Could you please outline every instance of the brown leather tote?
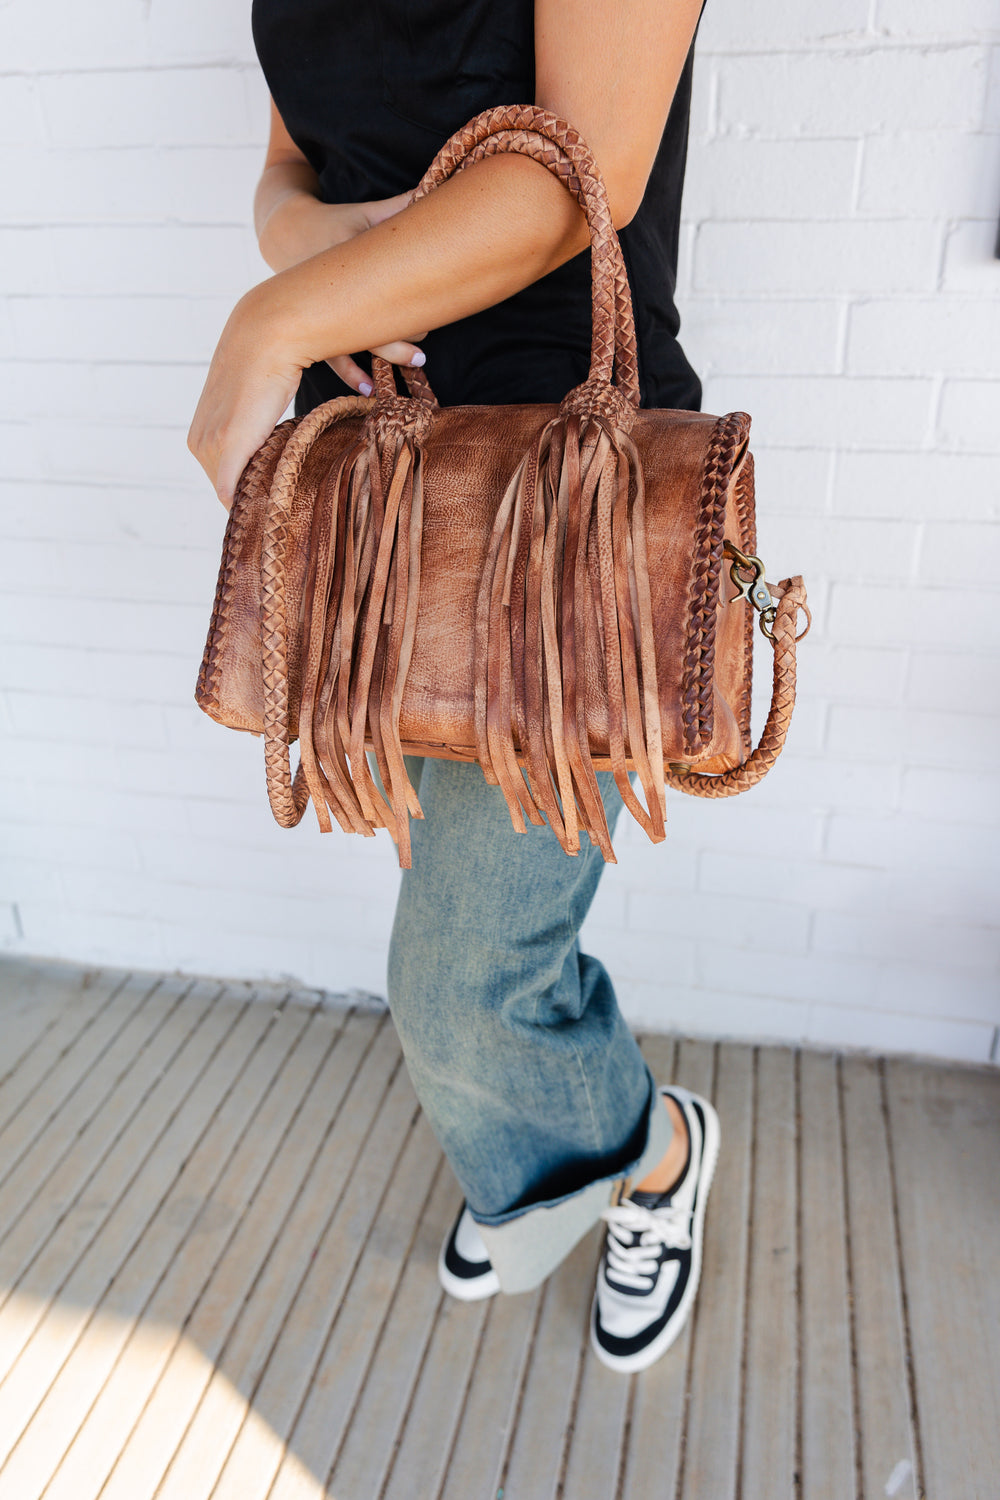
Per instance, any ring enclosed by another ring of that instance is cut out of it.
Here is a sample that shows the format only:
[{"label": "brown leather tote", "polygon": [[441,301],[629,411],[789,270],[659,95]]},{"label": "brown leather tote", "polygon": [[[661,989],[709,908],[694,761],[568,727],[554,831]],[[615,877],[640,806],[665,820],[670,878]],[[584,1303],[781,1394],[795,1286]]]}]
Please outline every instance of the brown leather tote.
[{"label": "brown leather tote", "polygon": [[[603,181],[584,141],[568,123],[533,105],[484,111],[444,144],[416,190],[421,197],[464,165],[503,150],[527,153],[558,175],[584,208],[592,239],[593,335],[590,373],[559,405],[439,406],[422,371],[404,370],[410,395],[398,395],[392,365],[373,357],[374,396],[338,398],[277,427],[245,467],[228,521],[214,608],[195,698],[221,724],[263,736],[270,805],[279,824],[295,826],[311,799],[322,830],[391,831],[404,868],[410,865],[409,816],[422,816],[403,754],[478,761],[488,782],[500,785],[516,829],[547,820],[567,853],[578,853],[581,828],[614,860],[595,770],[610,769],[629,809],[654,841],[664,838],[665,784],[699,796],[729,796],[757,783],[780,753],[794,703],[796,614],[807,606],[801,577],[768,586],[756,551],[750,417],[640,408],[634,327],[627,276]],[[749,719],[754,611],[774,649],[774,692],[762,739],[752,750]],[[288,745],[298,737],[302,762],[292,778]],[[645,807],[632,787],[628,771],[637,771]],[[382,786],[372,777],[367,751],[373,751]]]}]

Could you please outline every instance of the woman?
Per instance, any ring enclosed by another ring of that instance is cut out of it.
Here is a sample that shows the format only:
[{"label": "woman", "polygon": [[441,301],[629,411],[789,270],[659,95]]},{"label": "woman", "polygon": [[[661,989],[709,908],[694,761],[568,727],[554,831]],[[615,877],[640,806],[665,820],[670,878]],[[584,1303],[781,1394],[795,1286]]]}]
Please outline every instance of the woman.
[{"label": "woman", "polygon": [[[690,93],[691,53],[700,0],[371,0],[254,0],[254,40],[273,98],[270,146],[254,204],[260,247],[276,275],[244,295],[224,327],[191,428],[189,443],[227,507],[244,465],[294,399],[297,416],[348,390],[370,394],[370,351],[399,364],[424,364],[441,405],[557,401],[587,375],[590,337],[589,238],[582,210],[554,177],[526,156],[498,155],[468,167],[414,204],[410,192],[447,136],[486,107],[533,101],[572,123],[590,145],[605,180],[634,290],[643,406],[698,409],[701,389],[676,340],[678,321],[672,298]],[[710,1103],[677,1086],[658,1090],[618,1010],[609,976],[599,961],[580,953],[576,938],[604,865],[594,844],[568,859],[547,826],[515,833],[501,794],[473,764],[430,760],[408,764],[426,817],[413,825],[413,868],[404,874],[389,955],[389,1002],[416,1091],[465,1192],[466,1203],[442,1249],[438,1272],[447,1291],[466,1300],[535,1287],[601,1217],[609,1226],[592,1311],[592,1347],[610,1367],[630,1372],[652,1363],[678,1335],[698,1284],[703,1213],[718,1146],[718,1120]],[[610,772],[599,778],[611,828],[622,804]]]}]

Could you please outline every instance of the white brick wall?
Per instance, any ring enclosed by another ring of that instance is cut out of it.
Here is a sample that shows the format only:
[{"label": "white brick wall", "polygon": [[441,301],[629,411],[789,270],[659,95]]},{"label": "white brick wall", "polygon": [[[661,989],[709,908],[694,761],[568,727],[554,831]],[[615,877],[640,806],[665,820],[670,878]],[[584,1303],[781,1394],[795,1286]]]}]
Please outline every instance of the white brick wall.
[{"label": "white brick wall", "polygon": [[[653,849],[623,820],[617,865],[604,879],[585,938],[608,959],[634,1021],[702,1032],[996,1059],[1000,1004],[996,673],[1000,419],[1000,262],[992,258],[1000,203],[1000,29],[992,0],[841,0],[834,8],[708,0],[700,41],[679,288],[687,348],[705,376],[706,410],[751,410],[758,461],[760,546],[773,575],[803,571],[814,603],[814,629],[801,654],[801,700],[783,761],[756,792],[719,804],[672,796],[668,845]],[[249,0],[101,0],[95,8],[20,0],[0,9],[0,466],[5,589],[1,605],[0,944],[24,952],[380,990],[397,873],[389,843],[277,829],[266,808],[259,743],[215,727],[192,703],[224,519],[184,440],[207,360],[233,301],[265,272],[248,223],[266,130],[266,96],[249,37]]]}]

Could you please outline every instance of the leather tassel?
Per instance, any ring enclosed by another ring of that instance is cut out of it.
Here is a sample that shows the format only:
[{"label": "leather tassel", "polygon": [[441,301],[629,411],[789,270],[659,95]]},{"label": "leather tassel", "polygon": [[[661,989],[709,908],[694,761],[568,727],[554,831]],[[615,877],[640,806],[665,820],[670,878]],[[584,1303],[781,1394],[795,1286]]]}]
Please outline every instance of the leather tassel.
[{"label": "leather tassel", "polygon": [[614,857],[588,745],[584,675],[587,652],[588,604],[591,600],[589,585],[588,553],[593,487],[581,447],[581,424],[579,415],[573,413],[566,423],[565,444],[556,500],[563,519],[562,527],[564,538],[561,576],[556,573],[557,608],[560,636],[562,711],[564,739],[582,827],[598,842],[606,859]]},{"label": "leather tassel", "polygon": [[[364,436],[350,448],[316,494],[302,604],[302,683],[299,722],[303,774],[322,832],[332,829],[330,813],[343,829],[369,835],[384,826],[398,844],[401,866],[410,867],[409,816],[422,817],[419,801],[406,772],[399,732],[403,689],[412,654],[419,593],[422,514],[422,455],[411,435],[397,431]],[[373,778],[366,751],[371,742],[385,795]]]},{"label": "leather tassel", "polygon": [[[548,821],[565,852],[578,854],[580,829],[587,831],[608,862],[615,860],[590,747],[586,672],[602,661],[606,690],[609,761],[624,802],[653,840],[664,837],[661,728],[654,656],[641,466],[634,445],[610,412],[566,406],[547,423],[512,475],[496,515],[477,601],[474,706],[477,752],[487,779],[500,787],[516,829]],[[299,724],[302,758],[296,796],[308,794],[323,832],[333,826],[367,834],[385,826],[397,843],[402,867],[411,865],[409,818],[423,813],[405,768],[400,732],[402,697],[416,633],[424,466],[419,441],[404,422],[369,423],[316,493],[301,606],[302,649]],[[629,761],[638,772],[646,807],[638,800],[628,776]],[[382,786],[374,779],[366,751],[371,745]]]},{"label": "leather tassel", "polygon": [[[624,803],[654,843],[665,839],[665,796],[663,745],[653,635],[652,607],[646,544],[644,483],[638,454],[629,436],[617,432],[614,439],[617,468],[617,488],[611,517],[613,581],[602,582],[602,597],[613,588],[616,604],[613,623],[618,632],[605,626],[605,657],[609,683],[613,680],[616,704],[624,698],[625,744],[619,739],[609,747],[616,781]],[[631,757],[647,804],[643,809],[628,778],[623,750]]]},{"label": "leather tassel", "polygon": [[[546,508],[537,490],[530,516],[525,518],[519,555],[524,559],[515,576],[515,596],[512,602],[512,621],[517,623],[521,639],[520,666],[518,677],[520,711],[517,718],[519,742],[524,752],[526,776],[537,807],[549,823],[564,849],[571,843],[578,849],[577,833],[568,834],[553,773],[558,777],[558,769],[554,761],[554,739],[546,720],[545,667],[542,586],[545,552]],[[544,486],[551,445],[548,440],[539,444],[536,468],[536,485]]]},{"label": "leather tassel", "polygon": [[[601,655],[607,681],[609,758],[622,798],[653,840],[664,838],[665,792],[654,769],[664,764],[654,655],[640,643],[651,638],[651,607],[645,536],[644,495],[639,457],[628,435],[602,415],[570,412],[550,420],[515,472],[497,512],[477,602],[475,699],[477,752],[487,779],[501,787],[515,828],[547,820],[567,854],[579,851],[579,829],[586,829],[610,863],[614,856],[589,744],[585,673],[587,662]],[[647,807],[638,800],[628,776],[629,758],[638,772]]]},{"label": "leather tassel", "polygon": [[[518,765],[512,722],[509,580],[512,562],[512,548],[524,511],[530,473],[529,455],[525,455],[508,485],[497,512],[478,595],[475,646],[475,725],[478,756],[488,783],[500,785],[516,831],[525,832],[524,812],[535,807]],[[537,814],[532,821],[541,822]]]},{"label": "leather tassel", "polygon": [[[367,463],[369,447],[361,441],[346,456],[340,471],[336,502],[336,536],[334,570],[325,624],[323,657],[321,664],[322,687],[319,698],[316,719],[316,734],[322,739],[330,785],[342,806],[346,808],[353,830],[373,837],[373,828],[366,817],[352,779],[346,751],[346,738],[338,714],[340,679],[343,665],[342,642],[353,638],[357,576],[353,565],[356,554],[354,538],[357,521],[351,502],[353,488],[359,495],[364,485],[356,475],[358,467]],[[347,696],[345,671],[344,702]]]},{"label": "leather tassel", "polygon": [[332,479],[327,479],[317,493],[313,513],[302,605],[302,687],[299,712],[299,742],[303,771],[321,831],[331,831],[330,810],[345,831],[361,831],[358,820],[351,817],[348,800],[341,796],[336,773],[331,783],[317,753],[314,725],[325,662],[329,654],[328,623],[332,590],[335,586],[337,565],[343,562],[337,542],[338,496],[342,488],[342,476],[350,455],[346,455]]},{"label": "leather tassel", "polygon": [[554,764],[563,817],[565,842],[561,845],[568,854],[579,853],[579,818],[571,768],[566,750],[563,719],[562,676],[559,637],[559,616],[556,580],[561,574],[561,561],[565,543],[565,512],[556,502],[560,485],[564,431],[560,424],[553,431],[550,445],[547,481],[550,500],[548,504],[540,581],[541,593],[540,605],[545,686],[543,701],[543,732],[550,764]]},{"label": "leather tassel", "polygon": [[[399,722],[403,686],[415,632],[419,579],[420,509],[422,494],[420,455],[408,437],[402,439],[389,494],[386,517],[378,554],[380,563],[388,545],[392,548],[379,636],[379,692],[369,697],[369,720],[373,737],[377,734],[382,746],[381,774],[396,824],[401,866],[411,867],[409,816],[423,817],[419,802],[406,771],[399,736]],[[395,531],[387,545],[386,539],[391,525]],[[377,567],[376,580],[382,575]]]},{"label": "leather tassel", "polygon": [[[362,582],[363,594],[351,656],[352,671],[348,693],[348,752],[361,803],[369,820],[376,826],[388,826],[396,843],[400,842],[394,816],[375,784],[365,755],[366,741],[370,737],[382,785],[388,793],[388,772],[377,713],[373,723],[368,716],[373,687],[377,693],[381,680],[381,658],[376,664],[386,591],[392,562],[402,478],[392,473],[387,493],[384,487],[382,458],[373,441],[366,473],[370,501],[371,544],[360,552],[368,567]],[[408,468],[408,453],[403,461]]]}]

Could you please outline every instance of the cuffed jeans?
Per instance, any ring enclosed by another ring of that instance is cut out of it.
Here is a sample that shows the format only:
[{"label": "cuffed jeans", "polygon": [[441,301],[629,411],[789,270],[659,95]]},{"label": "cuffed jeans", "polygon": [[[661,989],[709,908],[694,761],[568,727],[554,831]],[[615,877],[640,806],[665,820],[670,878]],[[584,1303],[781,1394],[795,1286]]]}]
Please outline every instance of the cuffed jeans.
[{"label": "cuffed jeans", "polygon": [[[626,1178],[642,1179],[664,1155],[672,1126],[652,1076],[619,1010],[610,977],[601,962],[579,951],[578,934],[605,865],[598,849],[583,834],[579,856],[567,857],[547,825],[516,833],[500,790],[486,783],[478,764],[408,758],[407,764],[426,817],[412,824],[412,868],[403,875],[389,953],[388,999],[413,1086],[458,1179],[505,1292],[527,1291],[547,1276],[617,1197]],[[609,825],[613,829],[623,803],[610,773],[598,773]]]}]

